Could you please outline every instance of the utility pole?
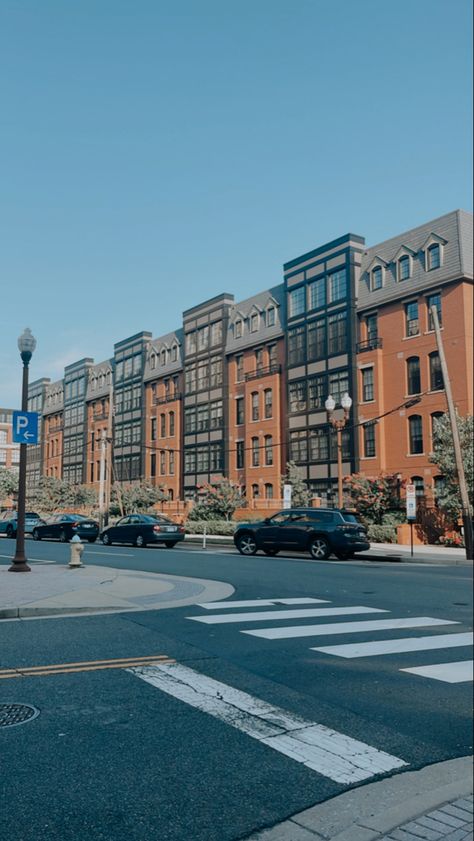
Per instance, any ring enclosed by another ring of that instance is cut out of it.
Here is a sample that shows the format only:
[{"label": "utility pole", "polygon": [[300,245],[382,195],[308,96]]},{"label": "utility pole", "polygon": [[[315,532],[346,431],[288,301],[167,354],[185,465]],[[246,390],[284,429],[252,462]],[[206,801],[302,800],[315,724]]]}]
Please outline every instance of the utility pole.
[{"label": "utility pole", "polygon": [[107,427],[107,456],[106,465],[105,488],[105,525],[108,524],[111,496],[112,470],[113,448],[113,428],[114,406],[113,401],[114,397],[113,392],[113,385],[111,380],[109,392],[108,420]]},{"label": "utility pole", "polygon": [[473,527],[472,514],[464,470],[457,418],[451,387],[439,322],[437,309],[432,305],[430,312],[433,322],[443,378],[453,438],[456,469],[458,477],[462,507],[462,514],[466,555],[467,560],[473,560]]},{"label": "utility pole", "polygon": [[105,525],[105,499],[106,495],[105,490],[105,473],[107,450],[107,437],[106,430],[102,428],[100,439],[100,460],[99,483],[99,516],[100,530],[102,531]]}]

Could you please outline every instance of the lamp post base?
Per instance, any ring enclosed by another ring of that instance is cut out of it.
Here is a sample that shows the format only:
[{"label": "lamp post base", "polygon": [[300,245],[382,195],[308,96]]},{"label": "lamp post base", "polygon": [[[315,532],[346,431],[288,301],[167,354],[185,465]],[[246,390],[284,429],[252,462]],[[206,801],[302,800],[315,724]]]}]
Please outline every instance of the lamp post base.
[{"label": "lamp post base", "polygon": [[32,570],[27,563],[26,558],[14,558],[12,564],[8,569],[8,571],[15,572],[28,572]]}]

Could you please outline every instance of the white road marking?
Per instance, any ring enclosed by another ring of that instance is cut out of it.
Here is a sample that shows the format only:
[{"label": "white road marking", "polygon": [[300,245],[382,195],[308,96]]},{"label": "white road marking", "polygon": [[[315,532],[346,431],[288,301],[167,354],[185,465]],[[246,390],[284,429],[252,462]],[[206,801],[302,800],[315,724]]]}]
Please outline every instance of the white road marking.
[{"label": "white road marking", "polygon": [[448,683],[458,683],[472,681],[474,676],[473,661],[462,661],[411,668],[399,669],[402,671]]},{"label": "white road marking", "polygon": [[329,603],[328,600],[313,598],[283,598],[279,599],[260,599],[237,601],[215,602],[203,603],[196,606],[209,610],[254,607],[260,607],[271,606],[280,604],[291,605],[318,603]]},{"label": "white road marking", "polygon": [[349,645],[339,645],[311,648],[313,650],[345,658],[352,658],[435,649],[442,649],[472,645],[474,637],[472,633],[451,634],[410,638],[403,638],[387,640],[380,640]]},{"label": "white road marking", "polygon": [[320,724],[305,719],[179,664],[157,664],[150,666],[127,669],[138,677],[166,693],[212,716],[326,777],[339,783],[352,784],[407,765],[404,761]]},{"label": "white road marking", "polygon": [[207,616],[201,616],[187,617],[188,619],[207,624],[214,624],[269,621],[285,619],[314,618],[329,616],[334,616],[352,614],[362,614],[388,612],[388,611],[380,609],[362,606],[356,606],[352,607],[338,607],[305,609],[295,610],[280,610],[232,614],[222,614]]},{"label": "white road marking", "polygon": [[[38,562],[46,564],[54,564],[55,562],[56,561],[45,560],[47,559],[32,558],[28,557],[27,562],[31,561],[34,562]],[[8,559],[13,560],[13,558],[12,554],[6,555],[0,554],[0,558],[4,558]]]},{"label": "white road marking", "polygon": [[104,556],[109,556],[109,555],[113,556],[126,557],[135,557],[133,553],[119,552],[111,552],[107,550],[104,551],[86,550],[88,555],[92,554]]},{"label": "white road marking", "polygon": [[378,630],[389,630],[403,628],[460,624],[454,621],[437,619],[429,617],[416,617],[410,618],[378,620],[372,621],[334,623],[323,625],[294,626],[279,628],[270,628],[262,630],[244,630],[239,632],[268,639],[281,639],[311,636],[317,636],[339,634],[348,634]]}]

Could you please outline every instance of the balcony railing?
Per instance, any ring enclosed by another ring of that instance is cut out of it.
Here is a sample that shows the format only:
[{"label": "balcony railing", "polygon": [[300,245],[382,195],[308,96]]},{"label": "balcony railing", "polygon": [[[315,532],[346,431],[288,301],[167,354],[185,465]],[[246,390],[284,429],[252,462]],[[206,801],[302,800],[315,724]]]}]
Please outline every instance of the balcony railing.
[{"label": "balcony railing", "polygon": [[245,381],[248,381],[260,378],[277,373],[281,373],[281,365],[274,363],[269,366],[259,368],[252,372],[245,374]]},{"label": "balcony railing", "polygon": [[357,343],[356,352],[359,353],[381,348],[383,347],[383,343],[382,339],[378,337],[374,337]]},{"label": "balcony railing", "polygon": [[178,392],[173,392],[175,393],[168,394],[162,397],[154,396],[153,399],[153,405],[160,405],[182,399],[182,394]]}]

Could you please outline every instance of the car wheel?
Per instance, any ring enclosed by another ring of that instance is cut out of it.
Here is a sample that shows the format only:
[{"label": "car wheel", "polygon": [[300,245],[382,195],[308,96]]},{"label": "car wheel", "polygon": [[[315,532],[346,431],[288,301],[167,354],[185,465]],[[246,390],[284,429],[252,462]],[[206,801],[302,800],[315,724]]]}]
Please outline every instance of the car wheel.
[{"label": "car wheel", "polygon": [[40,541],[41,539],[41,538],[40,534],[36,528],[33,531],[33,539],[36,541]]},{"label": "car wheel", "polygon": [[8,525],[6,531],[6,536],[9,538],[13,538],[15,535],[15,533],[12,526],[10,525]]},{"label": "car wheel", "polygon": [[255,538],[250,534],[245,534],[240,537],[237,542],[237,546],[238,550],[241,554],[249,556],[254,555],[257,551],[257,546]]},{"label": "car wheel", "polygon": [[271,548],[268,548],[263,550],[265,554],[269,556],[273,556],[277,555],[280,550]]},{"label": "car wheel", "polygon": [[176,541],[171,541],[173,542],[168,542],[164,544],[165,546],[165,548],[172,548],[176,545]]},{"label": "car wheel", "polygon": [[101,539],[103,545],[108,546],[112,545],[112,542],[108,534],[104,534]]},{"label": "car wheel", "polygon": [[323,537],[315,537],[311,542],[310,547],[310,553],[313,559],[318,560],[324,560],[328,558],[331,552],[331,549],[327,540]]},{"label": "car wheel", "polygon": [[59,537],[59,541],[62,543],[68,542],[67,541],[67,535],[65,531],[63,529],[60,533]]},{"label": "car wheel", "polygon": [[139,548],[144,548],[146,547],[146,543],[145,539],[142,535],[138,535],[136,538],[135,542],[135,546]]}]

